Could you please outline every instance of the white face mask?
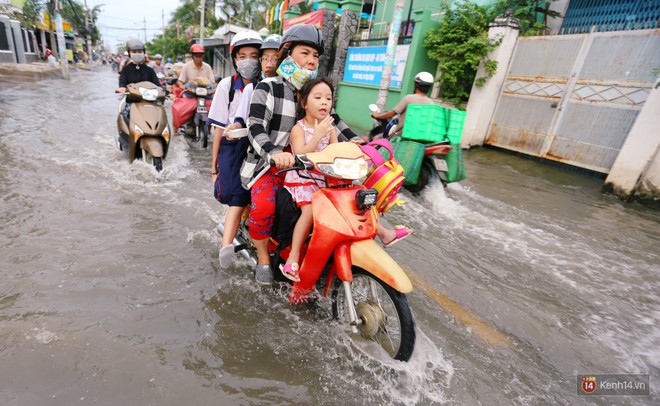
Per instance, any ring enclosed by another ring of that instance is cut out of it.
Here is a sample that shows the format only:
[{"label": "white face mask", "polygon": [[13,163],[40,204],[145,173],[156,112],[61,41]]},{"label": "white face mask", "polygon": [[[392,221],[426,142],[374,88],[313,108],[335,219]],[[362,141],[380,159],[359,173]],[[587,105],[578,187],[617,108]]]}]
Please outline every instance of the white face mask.
[{"label": "white face mask", "polygon": [[130,53],[130,57],[132,61],[136,64],[140,64],[144,62],[145,58],[145,57],[144,53]]},{"label": "white face mask", "polygon": [[237,68],[237,72],[244,78],[250,80],[256,78],[259,73],[260,69],[259,60],[246,59],[244,60],[240,60],[236,62]]}]

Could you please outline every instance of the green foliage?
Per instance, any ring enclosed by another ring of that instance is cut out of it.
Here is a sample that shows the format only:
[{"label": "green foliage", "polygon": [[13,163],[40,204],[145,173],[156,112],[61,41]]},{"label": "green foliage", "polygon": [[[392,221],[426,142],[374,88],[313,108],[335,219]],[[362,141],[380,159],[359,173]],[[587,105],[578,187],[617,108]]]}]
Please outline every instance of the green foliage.
[{"label": "green foliage", "polygon": [[549,9],[550,5],[557,0],[505,0],[507,1],[499,5],[500,8],[507,8],[513,10],[513,17],[519,20],[520,28],[520,35],[525,36],[535,36],[548,34],[549,30],[547,26],[549,18],[554,18],[561,17],[561,13]]},{"label": "green foliage", "polygon": [[[495,18],[497,11],[495,7],[481,6],[466,0],[462,0],[451,6],[444,0],[441,6],[442,20],[439,28],[431,30],[427,33],[424,43],[430,58],[439,61],[439,70],[443,73],[439,79],[443,100],[458,105],[467,101],[480,62],[485,59],[487,54],[498,45],[500,41],[492,41],[488,39],[488,26]],[[488,78],[496,72],[497,62],[486,60],[485,64]],[[477,78],[477,85],[483,85],[487,77]]]},{"label": "green foliage", "polygon": [[[539,35],[547,33],[547,23],[549,18],[560,17],[560,13],[548,9],[554,0],[502,0],[489,6],[481,6],[466,0],[455,1],[451,6],[447,0],[443,0],[441,7],[442,18],[439,28],[431,30],[426,34],[424,44],[431,59],[438,61],[442,74],[439,80],[443,100],[458,105],[467,102],[473,81],[477,87],[483,86],[488,79],[494,75],[497,69],[497,62],[488,59],[487,54],[499,45],[500,40],[488,40],[489,23],[493,22],[497,16],[503,15],[506,9],[511,9],[513,17],[520,21],[520,35]],[[479,63],[483,63],[486,75],[475,79]]]},{"label": "green foliage", "polygon": [[23,27],[31,28],[36,26],[40,19],[41,14],[45,7],[44,1],[39,0],[27,0],[23,6],[23,14],[19,14],[15,16]]}]

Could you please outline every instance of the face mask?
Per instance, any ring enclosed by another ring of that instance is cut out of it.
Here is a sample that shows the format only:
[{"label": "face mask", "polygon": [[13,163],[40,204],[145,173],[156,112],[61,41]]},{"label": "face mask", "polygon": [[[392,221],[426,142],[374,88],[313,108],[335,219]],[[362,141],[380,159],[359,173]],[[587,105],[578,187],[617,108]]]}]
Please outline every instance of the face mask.
[{"label": "face mask", "polygon": [[280,65],[277,70],[277,73],[292,84],[299,91],[306,82],[317,77],[318,71],[318,67],[314,70],[303,68],[298,65],[291,56],[288,56]]},{"label": "face mask", "polygon": [[236,62],[237,66],[237,72],[244,78],[250,80],[256,78],[259,73],[260,69],[259,60],[246,59],[242,60]]},{"label": "face mask", "polygon": [[141,64],[145,59],[145,55],[142,53],[131,53],[130,56],[131,60],[135,63],[137,64]]}]

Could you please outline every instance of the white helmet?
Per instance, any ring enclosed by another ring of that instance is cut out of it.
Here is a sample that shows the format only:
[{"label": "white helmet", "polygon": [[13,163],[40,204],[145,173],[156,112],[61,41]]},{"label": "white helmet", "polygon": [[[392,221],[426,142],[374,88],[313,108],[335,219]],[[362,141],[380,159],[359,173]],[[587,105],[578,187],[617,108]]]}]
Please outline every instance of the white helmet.
[{"label": "white helmet", "polygon": [[418,85],[425,87],[429,87],[433,85],[434,79],[433,75],[431,73],[427,72],[419,72],[414,78],[414,82]]},{"label": "white helmet", "polygon": [[263,43],[263,41],[257,32],[249,31],[243,31],[236,34],[232,39],[230,43],[230,53],[232,58],[234,58],[236,53],[240,47],[245,46],[253,46],[258,50]]}]

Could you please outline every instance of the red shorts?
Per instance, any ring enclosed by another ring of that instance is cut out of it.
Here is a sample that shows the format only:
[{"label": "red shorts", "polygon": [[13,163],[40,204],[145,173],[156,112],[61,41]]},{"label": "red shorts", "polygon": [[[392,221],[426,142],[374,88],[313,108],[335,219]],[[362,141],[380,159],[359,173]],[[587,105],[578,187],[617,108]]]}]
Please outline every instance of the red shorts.
[{"label": "red shorts", "polygon": [[251,189],[251,196],[252,206],[248,223],[249,232],[252,239],[257,240],[262,240],[268,238],[271,234],[276,208],[276,199],[277,191],[283,187],[284,175],[276,175],[277,169],[272,167],[254,183]]}]

